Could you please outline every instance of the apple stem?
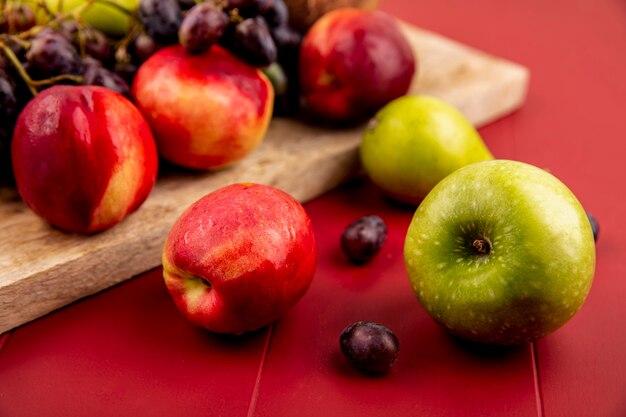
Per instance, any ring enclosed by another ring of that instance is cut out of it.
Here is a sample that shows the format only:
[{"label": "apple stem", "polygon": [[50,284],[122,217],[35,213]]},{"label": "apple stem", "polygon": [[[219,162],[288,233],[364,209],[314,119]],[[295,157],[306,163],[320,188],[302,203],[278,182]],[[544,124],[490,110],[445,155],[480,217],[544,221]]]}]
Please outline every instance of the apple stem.
[{"label": "apple stem", "polygon": [[477,255],[484,256],[489,255],[492,250],[492,245],[488,238],[480,236],[474,239],[472,243],[472,247],[474,251]]}]

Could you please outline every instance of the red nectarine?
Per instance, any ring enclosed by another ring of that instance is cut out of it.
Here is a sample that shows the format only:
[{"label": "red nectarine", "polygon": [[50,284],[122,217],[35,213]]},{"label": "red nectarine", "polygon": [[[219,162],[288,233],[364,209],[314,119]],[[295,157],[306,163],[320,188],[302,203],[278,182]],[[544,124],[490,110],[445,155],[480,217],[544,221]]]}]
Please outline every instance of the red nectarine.
[{"label": "red nectarine", "polygon": [[303,207],[291,196],[277,188],[256,184],[234,184],[210,193],[196,202],[183,213],[171,229],[163,251],[163,262],[165,283],[178,308],[192,323],[218,333],[240,334],[260,328],[276,320],[297,303],[307,290],[314,275],[317,254],[315,239],[310,220]]},{"label": "red nectarine", "polygon": [[133,104],[121,95],[103,87],[89,86],[55,86],[40,93],[28,103],[19,116],[12,141],[12,158],[17,188],[25,203],[34,211],[55,226],[70,231],[89,233],[104,230],[116,224],[142,204],[154,186],[157,173],[157,154],[154,139],[146,121]]}]

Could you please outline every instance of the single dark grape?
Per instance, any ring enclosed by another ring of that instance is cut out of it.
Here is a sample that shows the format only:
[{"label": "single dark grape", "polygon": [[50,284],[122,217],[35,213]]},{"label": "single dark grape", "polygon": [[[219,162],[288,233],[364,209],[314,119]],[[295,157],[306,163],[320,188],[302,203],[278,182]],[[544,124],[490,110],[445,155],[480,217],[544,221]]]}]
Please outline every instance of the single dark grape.
[{"label": "single dark grape", "polygon": [[83,61],[83,65],[85,69],[83,76],[83,85],[93,85],[105,87],[128,97],[130,97],[130,89],[127,83],[122,77],[102,66],[100,62],[92,58],[85,58]]},{"label": "single dark grape", "polygon": [[211,3],[200,3],[192,8],[185,17],[182,22],[179,33],[179,41],[190,53],[201,53],[209,48],[221,38],[229,24],[229,19],[228,15]]},{"label": "single dark grape", "polygon": [[285,26],[288,24],[289,16],[289,12],[284,0],[273,0],[271,6],[262,14],[266,21],[270,27],[276,27]]},{"label": "single dark grape", "polygon": [[593,233],[594,241],[597,241],[599,234],[599,225],[596,218],[591,214],[587,212],[587,216],[589,220],[591,227]]},{"label": "single dark grape", "polygon": [[345,357],[350,361],[353,366],[362,371],[374,374],[381,374],[387,372],[396,361],[399,350],[399,341],[395,334],[385,326],[371,322],[361,321],[352,324],[345,328],[341,334],[340,339],[340,348]]},{"label": "single dark grape", "polygon": [[277,49],[268,27],[264,19],[257,16],[257,17],[246,19],[240,23],[235,27],[234,38],[234,52],[251,65],[261,67],[267,66],[276,61],[277,57]]},{"label": "single dark grape", "polygon": [[77,75],[81,73],[82,67],[80,55],[72,43],[60,32],[47,28],[40,32],[33,38],[30,48],[26,54],[26,58],[29,65],[29,72],[36,78],[47,78],[58,75],[65,74]]},{"label": "single dark grape", "polygon": [[149,35],[145,33],[141,33],[134,40],[130,51],[135,59],[136,63],[140,64],[144,62],[151,56],[160,49],[164,46],[155,42]]},{"label": "single dark grape", "polygon": [[112,65],[114,61],[114,51],[105,34],[98,30],[88,27],[83,29],[80,33],[86,54],[102,62],[106,66]]},{"label": "single dark grape", "polygon": [[35,15],[31,7],[24,3],[8,2],[5,5],[3,1],[4,9],[0,17],[0,33],[17,33],[25,31],[35,26]]},{"label": "single dark grape", "polygon": [[182,12],[176,0],[140,0],[138,11],[138,16],[143,25],[146,32],[151,37],[158,43],[165,45],[177,43],[178,39],[178,33],[182,18]]},{"label": "single dark grape", "polygon": [[346,255],[353,263],[360,264],[368,261],[379,252],[385,241],[387,236],[387,229],[383,220],[378,215],[370,215],[359,218],[347,226],[342,235],[340,241],[341,247]]}]

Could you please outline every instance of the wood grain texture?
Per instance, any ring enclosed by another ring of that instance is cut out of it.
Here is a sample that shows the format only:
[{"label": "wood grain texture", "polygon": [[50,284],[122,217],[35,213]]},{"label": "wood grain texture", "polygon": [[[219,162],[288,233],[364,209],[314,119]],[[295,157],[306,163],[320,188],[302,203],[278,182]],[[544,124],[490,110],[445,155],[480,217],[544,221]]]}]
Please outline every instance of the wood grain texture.
[{"label": "wood grain texture", "polygon": [[[95,293],[160,264],[161,249],[171,225],[187,206],[210,191],[234,182],[257,182],[279,187],[304,203],[335,187],[357,172],[359,168],[357,150],[363,127],[333,129],[304,124],[294,120],[274,119],[263,144],[243,162],[232,168],[212,173],[194,173],[175,171],[162,175],[151,195],[140,209],[116,227],[94,236],[70,234],[53,229],[27,209],[14,192],[4,189],[0,197],[0,333],[32,320],[78,299]],[[527,90],[529,74],[524,67],[485,54],[427,31],[403,25],[404,30],[415,49],[419,60],[419,74],[412,87],[411,93],[430,94],[448,101],[458,107],[475,125],[483,125],[522,106]]]}]

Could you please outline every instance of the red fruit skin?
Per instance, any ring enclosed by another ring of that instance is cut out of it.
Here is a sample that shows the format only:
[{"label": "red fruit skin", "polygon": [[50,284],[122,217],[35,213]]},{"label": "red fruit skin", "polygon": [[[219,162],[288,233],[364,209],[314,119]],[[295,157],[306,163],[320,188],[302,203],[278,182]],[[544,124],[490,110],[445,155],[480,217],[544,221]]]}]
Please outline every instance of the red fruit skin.
[{"label": "red fruit skin", "polygon": [[155,135],[159,153],[165,159],[178,165],[193,169],[206,170],[222,168],[239,161],[251,152],[263,139],[272,115],[274,92],[270,82],[259,70],[242,62],[217,45],[202,54],[189,55],[181,45],[166,47],[153,55],[139,69],[133,82],[132,91],[139,108],[143,112]]},{"label": "red fruit skin", "polygon": [[12,142],[12,159],[18,191],[26,204],[36,213],[53,225],[68,231],[83,233],[92,233],[110,228],[136,209],[145,201],[156,181],[158,161],[155,143],[148,125],[139,111],[126,98],[106,88],[93,86],[55,86],[40,93],[30,101],[19,115]]},{"label": "red fruit skin", "polygon": [[416,71],[416,60],[411,47],[393,19],[382,12],[348,8],[341,8],[326,14],[313,25],[303,39],[300,55],[300,80],[302,94],[309,109],[319,117],[333,121],[348,121],[369,117],[386,104],[394,99],[404,95],[408,92]]},{"label": "red fruit skin", "polygon": [[[179,218],[169,233],[163,252],[164,281],[179,310],[194,324],[217,333],[240,334],[258,329],[280,318],[300,300],[309,287],[315,272],[317,257],[317,249],[311,222],[303,207],[291,196],[276,188],[257,184],[234,184],[210,193],[189,207]],[[202,282],[210,282],[209,287]]]}]

